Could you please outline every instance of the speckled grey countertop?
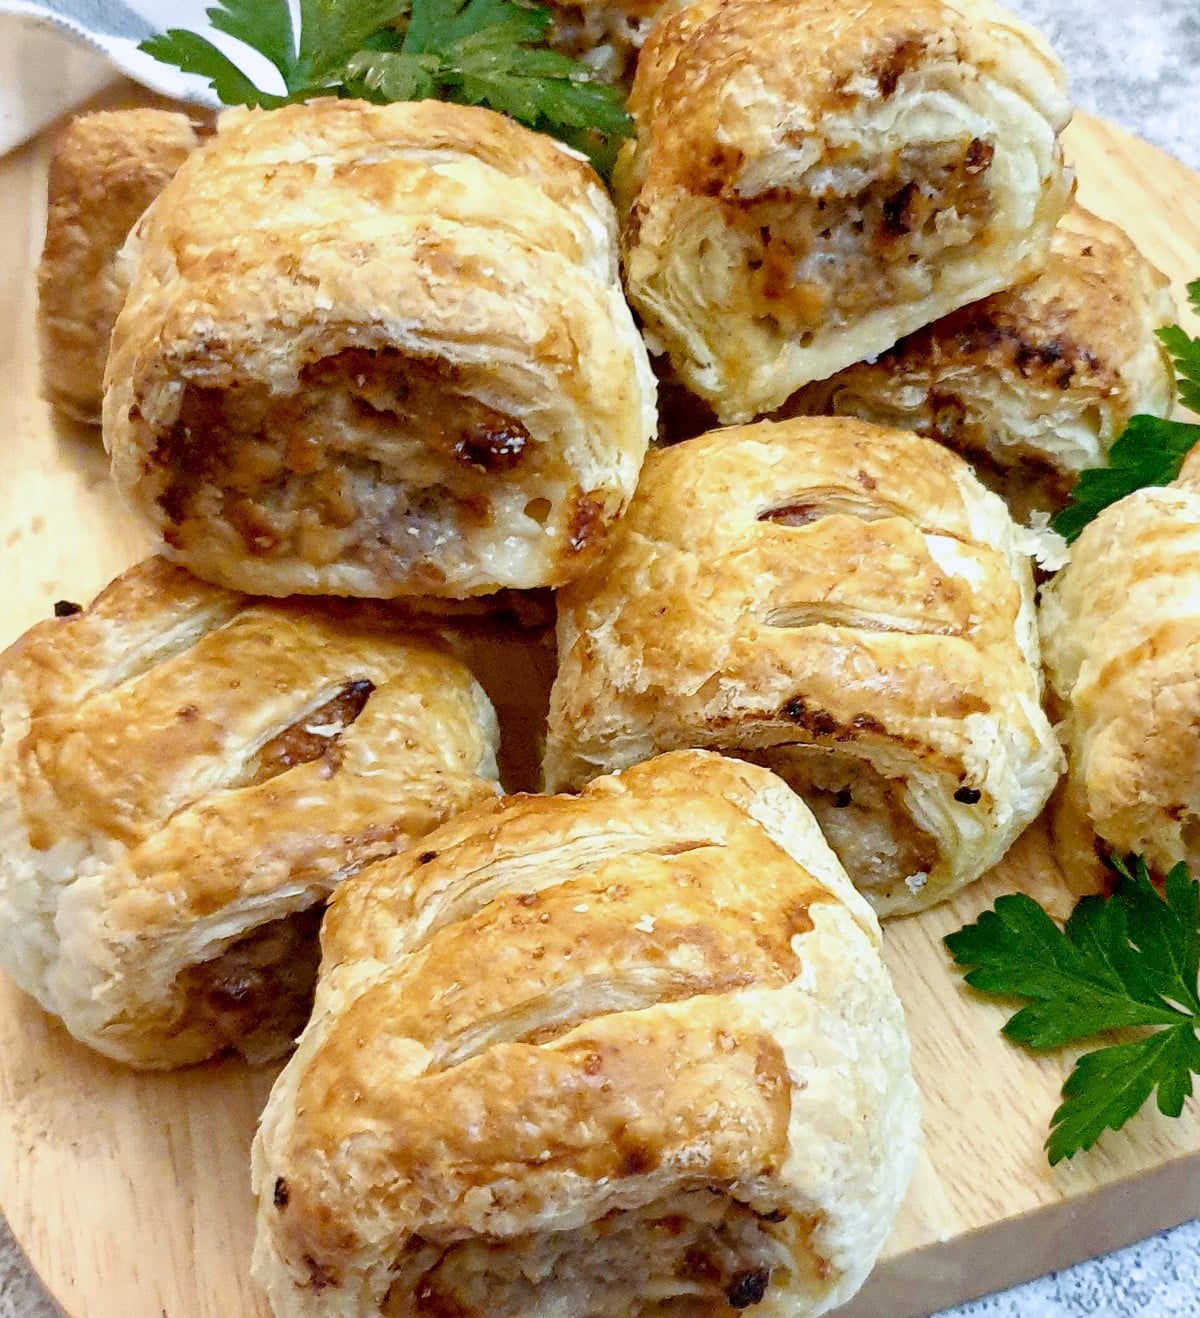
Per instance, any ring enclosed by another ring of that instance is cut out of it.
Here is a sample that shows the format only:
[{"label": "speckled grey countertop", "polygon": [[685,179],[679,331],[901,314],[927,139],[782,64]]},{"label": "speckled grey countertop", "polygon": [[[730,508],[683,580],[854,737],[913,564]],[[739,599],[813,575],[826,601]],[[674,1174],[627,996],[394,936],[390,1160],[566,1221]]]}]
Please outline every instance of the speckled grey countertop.
[{"label": "speckled grey countertop", "polygon": [[[1200,169],[1200,108],[1197,104],[1200,63],[1200,0],[1007,0],[1011,7],[1044,30],[1071,72],[1077,104],[1137,132],[1196,169]],[[1109,1256],[950,1311],[942,1318],[1200,1318],[1200,1222],[1193,1222]],[[45,1296],[0,1218],[0,1318],[60,1318],[62,1312]],[[1200,1197],[1190,1210],[1200,1215]]]}]

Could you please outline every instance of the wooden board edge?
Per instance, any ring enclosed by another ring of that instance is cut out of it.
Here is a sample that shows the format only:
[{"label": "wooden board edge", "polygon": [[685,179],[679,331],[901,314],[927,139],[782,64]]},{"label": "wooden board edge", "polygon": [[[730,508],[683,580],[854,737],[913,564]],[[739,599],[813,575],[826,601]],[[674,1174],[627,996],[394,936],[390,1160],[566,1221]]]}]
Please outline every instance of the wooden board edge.
[{"label": "wooden board edge", "polygon": [[984,1227],[957,1238],[931,1244],[878,1264],[857,1296],[836,1311],[837,1318],[923,1318],[949,1307],[961,1305],[1117,1250],[1191,1220],[1200,1213],[1200,1150],[1157,1169],[1107,1185],[1088,1195],[1070,1199]]}]

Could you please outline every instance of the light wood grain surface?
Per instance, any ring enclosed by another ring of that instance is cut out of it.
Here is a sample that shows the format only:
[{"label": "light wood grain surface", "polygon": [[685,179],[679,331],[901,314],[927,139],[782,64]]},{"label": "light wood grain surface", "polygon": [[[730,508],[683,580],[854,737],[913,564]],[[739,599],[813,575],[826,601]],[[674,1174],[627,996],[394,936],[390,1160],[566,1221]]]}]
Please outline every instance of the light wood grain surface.
[{"label": "light wood grain surface", "polygon": [[[939,943],[942,936],[972,918],[1001,891],[1022,888],[1063,914],[1072,903],[1035,828],[991,875],[946,906],[888,927],[887,956],[908,1015],[925,1112],[926,1151],[885,1255],[846,1318],[907,1318],[982,1294],[1117,1246],[1200,1214],[1200,1106],[1172,1123],[1149,1111],[1072,1162],[1050,1170],[1041,1147],[1071,1055],[1036,1059],[1006,1045],[997,1033],[1006,1013],[962,988]],[[77,1318],[251,1318],[268,1313],[246,1272],[253,1232],[246,1160],[255,1121],[274,1074],[228,1062],[162,1078],[133,1075],[83,1049],[0,976],[0,1207],[50,1290]],[[49,612],[56,598],[85,600],[148,547],[106,481],[106,463],[94,434],[56,419],[38,395],[33,274],[42,234],[47,143],[42,139],[0,164],[0,226],[7,253],[0,280],[0,434],[10,453],[0,485],[0,645]],[[1172,279],[1181,302],[1185,282],[1200,271],[1200,177],[1119,130],[1083,117],[1069,131],[1084,204],[1123,224]]]}]

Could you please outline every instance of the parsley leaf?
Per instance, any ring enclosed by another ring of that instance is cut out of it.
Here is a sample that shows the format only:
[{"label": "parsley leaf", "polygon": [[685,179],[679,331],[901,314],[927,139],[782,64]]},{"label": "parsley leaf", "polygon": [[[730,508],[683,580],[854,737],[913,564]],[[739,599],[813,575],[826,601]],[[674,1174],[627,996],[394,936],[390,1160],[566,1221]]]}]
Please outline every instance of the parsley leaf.
[{"label": "parsley leaf", "polygon": [[1166,485],[1177,477],[1186,455],[1200,439],[1200,426],[1143,415],[1135,415],[1110,450],[1108,467],[1085,470],[1081,473],[1072,492],[1071,503],[1054,517],[1052,525],[1068,542],[1074,541],[1086,526],[1105,508],[1141,488]]},{"label": "parsley leaf", "polygon": [[231,60],[206,39],[187,30],[171,29],[141,43],[139,49],[162,62],[171,64],[186,73],[199,75],[208,79],[218,98],[225,104],[242,104],[266,108],[273,108],[284,103],[286,98],[259,90],[237,67]]},{"label": "parsley leaf", "polygon": [[[1178,326],[1170,326],[1158,331],[1158,335],[1172,357],[1179,378],[1178,389],[1180,402],[1192,411],[1200,413],[1200,339],[1193,338]],[[1187,289],[1190,303],[1196,311],[1200,313],[1200,279],[1189,284]]]},{"label": "parsley leaf", "polygon": [[368,99],[391,100],[430,95],[466,104],[486,105],[538,130],[550,132],[589,155],[601,174],[608,174],[614,152],[608,150],[608,138],[629,135],[633,126],[616,89],[594,80],[590,71],[573,59],[540,45],[550,22],[549,11],[506,0],[416,0],[398,49],[363,49],[347,62],[350,90]]},{"label": "parsley leaf", "polygon": [[364,50],[350,60],[347,67],[351,79],[361,79],[363,85],[360,91],[361,98],[384,102],[434,98],[436,94],[440,64],[436,57],[405,52],[373,52]]},{"label": "parsley leaf", "polygon": [[1161,898],[1139,857],[1131,868],[1116,862],[1120,883],[1113,897],[1083,897],[1061,930],[1038,903],[1022,893],[1003,896],[974,923],[943,939],[956,964],[969,968],[965,982],[984,992],[1026,1001],[1002,1029],[1007,1038],[1034,1051],[1052,1049],[1114,1030],[1148,1029],[1154,1032],[1082,1055],[1062,1088],[1063,1103],[1053,1115],[1046,1147],[1051,1165],[1091,1147],[1106,1129],[1120,1129],[1156,1090],[1159,1110],[1176,1117],[1192,1091],[1191,1073],[1200,1073],[1200,886],[1181,864],[1168,874]]},{"label": "parsley leaf", "polygon": [[[1168,484],[1177,477],[1187,453],[1200,439],[1200,426],[1141,414],[1133,416],[1109,452],[1107,466],[1082,471],[1073,490],[1070,503],[1054,517],[1052,525],[1069,543],[1078,537],[1084,527],[1105,508],[1138,489]],[[1156,333],[1172,357],[1177,375],[1178,400],[1193,412],[1200,412],[1200,339],[1192,338],[1178,325],[1162,328]],[[1200,278],[1188,286],[1189,302],[1200,314]]]},{"label": "parsley leaf", "polygon": [[310,84],[302,91],[308,96],[319,90],[337,91],[344,80],[346,63],[371,36],[409,11],[409,0],[300,0],[299,64]]},{"label": "parsley leaf", "polygon": [[1064,1103],[1054,1112],[1046,1146],[1050,1165],[1091,1148],[1105,1129],[1119,1129],[1145,1104],[1157,1086],[1157,1106],[1165,1116],[1179,1117],[1185,1099],[1192,1095],[1191,1072],[1200,1073],[1200,1042],[1191,1023],[1181,1023],[1134,1041],[1100,1049],[1081,1057],[1062,1088]]},{"label": "parsley leaf", "polygon": [[221,0],[220,4],[206,11],[212,27],[241,41],[260,52],[279,72],[287,87],[291,85],[296,62],[295,39],[288,0]]},{"label": "parsley leaf", "polygon": [[511,0],[299,0],[300,30],[294,30],[288,0],[222,0],[206,12],[213,27],[261,53],[280,74],[285,92],[278,94],[258,88],[231,60],[204,37],[177,28],[152,38],[140,47],[159,60],[208,78],[220,101],[268,108],[318,95],[352,95],[379,102],[434,98],[487,106],[540,131],[549,132],[588,154],[601,173],[608,174],[616,152],[615,140],[632,134],[632,124],[617,89],[599,81],[586,65],[543,45],[551,21],[548,9]]}]

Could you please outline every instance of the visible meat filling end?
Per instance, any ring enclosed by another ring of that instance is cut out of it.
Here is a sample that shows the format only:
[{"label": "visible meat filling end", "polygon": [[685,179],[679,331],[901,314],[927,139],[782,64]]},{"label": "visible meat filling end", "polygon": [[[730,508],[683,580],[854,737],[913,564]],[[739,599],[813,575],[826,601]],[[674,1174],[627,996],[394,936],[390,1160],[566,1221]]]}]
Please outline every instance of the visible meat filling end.
[{"label": "visible meat filling end", "polygon": [[791,1218],[779,1210],[756,1211],[721,1188],[704,1186],[683,1191],[638,1210],[611,1213],[576,1230],[504,1239],[480,1238],[441,1245],[420,1236],[411,1239],[396,1265],[397,1280],[382,1309],[390,1316],[512,1318],[528,1311],[528,1286],[537,1279],[549,1311],[585,1312],[595,1318],[623,1318],[642,1309],[638,1298],[653,1294],[657,1311],[685,1314],[735,1314],[758,1306],[784,1275],[803,1267],[816,1278],[827,1279],[831,1265],[812,1248],[818,1220]]},{"label": "visible meat filling end", "polygon": [[332,775],[340,761],[339,739],[342,733],[357,720],[375,688],[373,683],[364,678],[348,682],[340,692],[315,710],[278,734],[262,747],[249,768],[249,774],[239,785],[245,786],[264,782],[297,765],[324,758]]},{"label": "visible meat filling end", "polygon": [[185,388],[177,421],[158,441],[152,457],[167,479],[157,500],[168,522],[166,540],[180,548],[215,519],[231,525],[251,556],[297,556],[318,566],[369,553],[403,559],[419,558],[429,538],[493,524],[496,484],[528,463],[533,439],[523,423],[474,397],[473,385],[459,368],[438,360],[409,357],[393,349],[347,349],[304,367],[294,393],[278,394],[259,382],[244,382],[220,389],[191,384]]},{"label": "visible meat filling end", "polygon": [[285,1053],[308,1020],[320,959],[319,933],[324,906],[318,906],[266,924],[240,938],[215,959],[189,967],[178,976],[175,985],[189,1005],[179,1028],[203,1029],[220,1040],[223,1047],[237,1051],[253,1062],[266,1061]]},{"label": "visible meat filling end", "polygon": [[936,840],[914,823],[902,799],[903,780],[888,779],[862,759],[806,746],[781,746],[747,756],[776,772],[799,794],[812,811],[824,835],[857,887],[887,893],[909,883],[921,884],[936,865],[939,853]]},{"label": "visible meat filling end", "polygon": [[721,197],[727,223],[742,234],[749,300],[762,318],[776,322],[783,333],[798,336],[802,344],[819,330],[848,324],[871,309],[923,296],[934,278],[939,255],[973,240],[984,225],[989,206],[988,172],[995,151],[989,142],[976,138],[963,143],[901,148],[887,171],[851,195],[840,195],[832,185],[818,196],[777,189],[746,200],[729,193]]}]

